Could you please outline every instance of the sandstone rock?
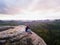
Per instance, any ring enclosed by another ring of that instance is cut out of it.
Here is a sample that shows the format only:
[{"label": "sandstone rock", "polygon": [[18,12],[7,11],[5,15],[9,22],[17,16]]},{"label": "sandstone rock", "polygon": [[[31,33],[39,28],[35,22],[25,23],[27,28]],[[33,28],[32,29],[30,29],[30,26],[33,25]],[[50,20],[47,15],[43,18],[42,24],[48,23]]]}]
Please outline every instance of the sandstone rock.
[{"label": "sandstone rock", "polygon": [[33,32],[31,30],[32,34],[30,34],[26,32],[25,31],[26,26],[22,25],[19,26],[13,26],[15,27],[11,29],[11,28],[7,30],[1,31],[0,34],[0,45],[46,45],[46,44],[43,39]]}]

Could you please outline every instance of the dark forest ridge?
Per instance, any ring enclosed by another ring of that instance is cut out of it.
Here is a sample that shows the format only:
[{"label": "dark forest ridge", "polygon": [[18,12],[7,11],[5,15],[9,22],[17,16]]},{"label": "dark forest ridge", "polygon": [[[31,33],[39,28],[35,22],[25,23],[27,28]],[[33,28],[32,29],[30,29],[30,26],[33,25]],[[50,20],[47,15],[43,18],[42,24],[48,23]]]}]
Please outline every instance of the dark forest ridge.
[{"label": "dark forest ridge", "polygon": [[15,27],[11,26],[0,26],[0,32],[3,31],[5,31],[9,29],[13,29]]}]

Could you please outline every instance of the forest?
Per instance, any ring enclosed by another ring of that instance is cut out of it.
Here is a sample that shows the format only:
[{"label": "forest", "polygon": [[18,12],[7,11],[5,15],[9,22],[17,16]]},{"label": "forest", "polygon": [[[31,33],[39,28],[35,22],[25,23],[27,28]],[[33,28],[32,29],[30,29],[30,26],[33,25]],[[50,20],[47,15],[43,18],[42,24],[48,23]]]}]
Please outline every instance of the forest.
[{"label": "forest", "polygon": [[60,20],[56,20],[48,22],[44,23],[46,22],[38,23],[30,25],[31,30],[33,31],[41,37],[43,38],[47,45],[60,45]]}]

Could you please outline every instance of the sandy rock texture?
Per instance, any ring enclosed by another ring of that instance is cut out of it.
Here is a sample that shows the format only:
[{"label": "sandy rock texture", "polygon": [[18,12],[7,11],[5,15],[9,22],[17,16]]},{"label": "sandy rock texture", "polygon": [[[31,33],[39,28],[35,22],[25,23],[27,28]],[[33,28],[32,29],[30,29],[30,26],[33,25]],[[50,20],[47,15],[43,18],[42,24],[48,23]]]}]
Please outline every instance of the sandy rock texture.
[{"label": "sandy rock texture", "polygon": [[25,31],[26,26],[22,25],[18,26],[12,26],[15,28],[11,28],[10,26],[10,29],[2,31],[0,31],[0,45],[47,45],[42,38],[38,36],[38,35],[31,31],[33,33],[31,34],[30,34],[26,32]]}]

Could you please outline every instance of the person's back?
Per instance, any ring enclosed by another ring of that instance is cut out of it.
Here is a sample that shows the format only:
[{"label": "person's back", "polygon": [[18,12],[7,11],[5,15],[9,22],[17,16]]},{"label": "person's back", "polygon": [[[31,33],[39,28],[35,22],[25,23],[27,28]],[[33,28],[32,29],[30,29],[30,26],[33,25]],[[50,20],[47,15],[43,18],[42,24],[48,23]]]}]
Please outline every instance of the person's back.
[{"label": "person's back", "polygon": [[31,29],[27,26],[25,31],[27,32],[28,29]]},{"label": "person's back", "polygon": [[27,26],[25,31],[31,34],[32,34],[31,31],[31,29]]}]

